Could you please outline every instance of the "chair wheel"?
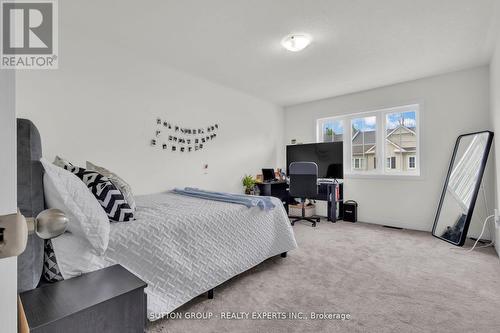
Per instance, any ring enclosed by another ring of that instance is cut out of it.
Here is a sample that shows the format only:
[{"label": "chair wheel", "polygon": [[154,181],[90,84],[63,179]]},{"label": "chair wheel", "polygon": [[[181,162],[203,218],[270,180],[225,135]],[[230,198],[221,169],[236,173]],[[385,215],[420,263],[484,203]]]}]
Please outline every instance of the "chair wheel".
[{"label": "chair wheel", "polygon": [[320,222],[320,218],[317,218],[316,221],[319,222]]},{"label": "chair wheel", "polygon": [[316,227],[316,223],[314,223],[313,222],[312,227]]},{"label": "chair wheel", "polygon": [[291,225],[294,226],[295,222],[291,222]]}]

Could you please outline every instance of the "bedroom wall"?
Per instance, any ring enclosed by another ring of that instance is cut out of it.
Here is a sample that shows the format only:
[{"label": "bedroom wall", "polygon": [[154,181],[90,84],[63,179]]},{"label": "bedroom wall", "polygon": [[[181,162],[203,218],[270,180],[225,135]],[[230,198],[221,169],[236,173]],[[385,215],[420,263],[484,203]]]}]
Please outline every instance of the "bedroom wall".
[{"label": "bedroom wall", "polygon": [[[495,158],[496,192],[495,208],[500,208],[500,162],[498,159],[500,156],[500,103],[500,34],[498,34],[495,51],[490,65],[491,95],[491,118],[493,125],[493,129],[495,132],[494,154]],[[495,232],[496,237],[495,240],[495,247],[500,257],[500,227],[496,225]]]},{"label": "bedroom wall", "polygon": [[[17,203],[16,192],[16,134],[15,111],[15,75],[13,71],[9,70],[0,70],[0,151],[2,154],[0,161],[0,215],[12,214],[16,212]],[[17,332],[17,257],[0,259],[0,322],[2,332],[11,333]]]},{"label": "bedroom wall", "polygon": [[[26,71],[19,73],[17,84],[17,116],[31,119],[41,132],[45,157],[52,161],[57,153],[81,166],[88,160],[113,170],[130,183],[136,194],[159,192],[178,186],[195,186],[209,189],[236,192],[242,192],[241,178],[246,174],[257,174],[262,167],[276,167],[283,164],[284,114],[282,108],[232,89],[172,69],[162,64],[161,59],[152,54],[147,55],[114,41],[103,42],[86,33],[84,27],[70,25],[64,16],[60,32],[60,69],[51,71]],[[203,127],[217,122],[220,126],[217,139],[207,144],[202,151],[188,153],[172,152],[150,147],[157,117],[192,128]],[[208,171],[202,168],[208,163]],[[94,50],[99,50],[97,58]]]},{"label": "bedroom wall", "polygon": [[[489,117],[489,79],[488,66],[398,84],[362,92],[292,106],[285,109],[285,137],[288,144],[292,138],[303,143],[314,142],[316,138],[316,120],[320,118],[373,110],[415,103],[421,103],[421,132],[422,176],[416,179],[365,178],[345,177],[345,198],[359,201],[359,221],[428,231],[432,229],[434,218],[453,147],[457,136],[464,133],[491,128]],[[483,200],[478,200],[471,229],[471,234],[478,234],[485,213]],[[490,210],[493,210],[493,178],[492,169],[489,165],[484,182],[487,193]]]}]

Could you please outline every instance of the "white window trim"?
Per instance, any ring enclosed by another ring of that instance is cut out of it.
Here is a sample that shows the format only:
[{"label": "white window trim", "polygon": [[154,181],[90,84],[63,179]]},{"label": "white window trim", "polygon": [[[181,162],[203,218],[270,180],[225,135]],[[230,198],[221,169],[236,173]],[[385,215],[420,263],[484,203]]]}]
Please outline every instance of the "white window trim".
[{"label": "white window trim", "polygon": [[[322,142],[322,124],[327,121],[341,121],[344,131],[343,135],[344,151],[344,176],[348,178],[379,178],[402,179],[417,179],[421,178],[422,163],[421,152],[420,122],[422,110],[422,103],[415,103],[406,105],[390,107],[371,111],[362,112],[347,114],[339,116],[319,118],[316,122],[316,142]],[[416,134],[417,138],[416,143],[416,168],[405,171],[394,171],[386,169],[385,144],[381,145],[380,141],[385,143],[386,119],[387,114],[399,112],[406,112],[410,111],[416,111]],[[369,170],[355,169],[353,165],[351,138],[352,138],[352,132],[351,120],[357,118],[369,117],[376,116],[376,152],[375,156],[376,160],[376,170]]]}]

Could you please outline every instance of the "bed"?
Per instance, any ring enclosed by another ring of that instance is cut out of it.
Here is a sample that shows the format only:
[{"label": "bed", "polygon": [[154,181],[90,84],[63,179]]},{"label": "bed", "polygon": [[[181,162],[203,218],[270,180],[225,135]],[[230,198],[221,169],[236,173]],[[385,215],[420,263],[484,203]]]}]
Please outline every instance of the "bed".
[{"label": "bed", "polygon": [[[66,279],[119,263],[148,283],[146,291],[148,298],[148,318],[152,321],[172,311],[197,296],[210,290],[233,277],[257,265],[268,258],[287,252],[297,247],[293,232],[282,204],[278,199],[272,198],[276,208],[270,211],[261,210],[257,207],[250,208],[240,205],[183,196],[169,192],[137,197],[136,221],[111,224],[108,248],[103,255],[96,254],[89,246],[87,240],[68,233],[51,240],[62,276]],[[35,216],[43,207],[43,189],[41,192],[43,170],[37,162],[41,156],[40,138],[35,126],[28,120],[18,119],[18,168],[21,178],[30,178],[29,185],[18,187],[19,206],[30,207],[21,211],[27,216]],[[19,261],[20,291],[36,287],[40,278],[42,248],[40,240],[30,236],[28,248]]]}]

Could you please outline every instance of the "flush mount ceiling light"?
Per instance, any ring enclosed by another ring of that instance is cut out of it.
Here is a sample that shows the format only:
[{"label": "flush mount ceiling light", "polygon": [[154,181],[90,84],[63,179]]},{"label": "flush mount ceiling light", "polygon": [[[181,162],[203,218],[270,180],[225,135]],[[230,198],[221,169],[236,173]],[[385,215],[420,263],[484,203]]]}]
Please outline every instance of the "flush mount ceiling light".
[{"label": "flush mount ceiling light", "polygon": [[303,34],[290,34],[282,39],[281,44],[284,48],[288,50],[293,52],[297,52],[302,50],[306,48],[311,42],[311,38],[309,35]]}]

